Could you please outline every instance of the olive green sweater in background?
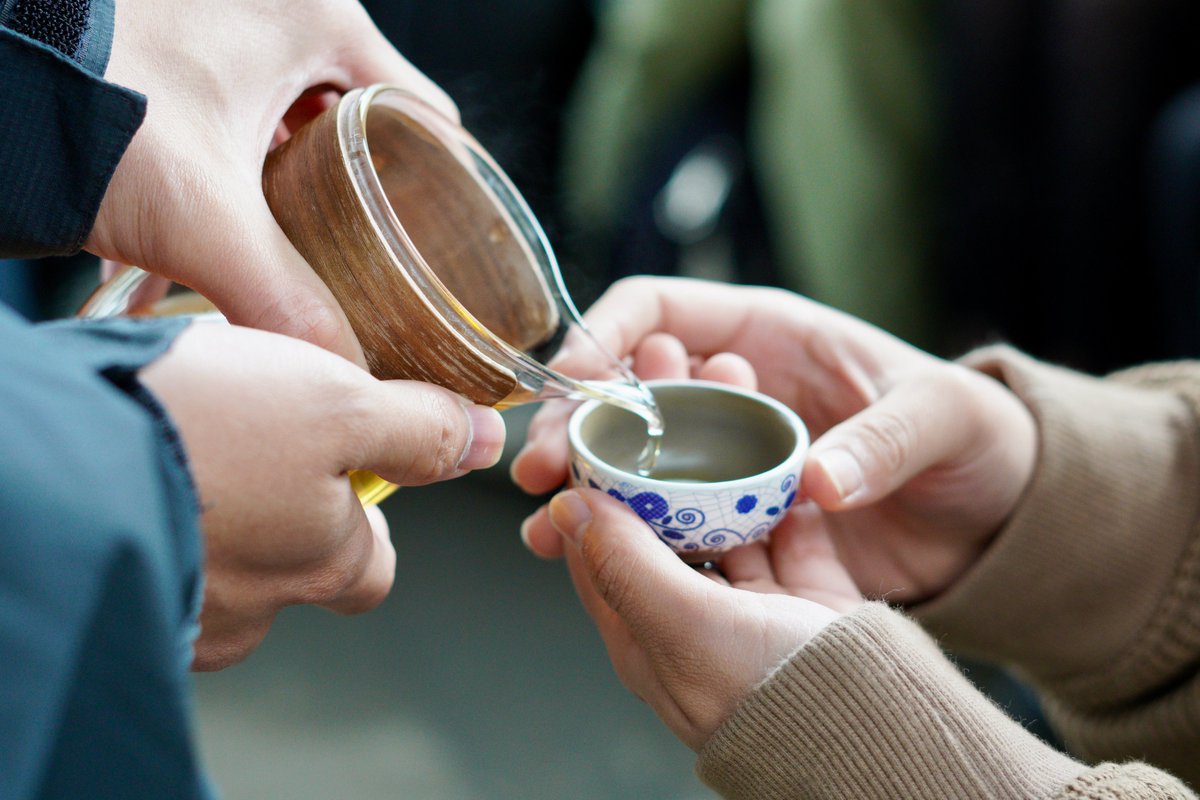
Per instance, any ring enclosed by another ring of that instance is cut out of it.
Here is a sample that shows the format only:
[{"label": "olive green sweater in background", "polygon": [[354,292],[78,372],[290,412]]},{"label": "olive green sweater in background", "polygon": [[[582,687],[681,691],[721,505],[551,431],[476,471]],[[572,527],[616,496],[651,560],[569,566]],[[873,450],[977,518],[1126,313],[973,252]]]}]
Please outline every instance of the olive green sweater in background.
[{"label": "olive green sweater in background", "polygon": [[911,341],[929,346],[938,328],[930,271],[931,210],[935,156],[933,7],[929,0],[612,0],[602,5],[596,44],[586,63],[569,112],[564,167],[566,200],[576,228],[601,239],[611,230],[655,138],[747,51],[752,64],[751,155],[762,190],[779,271],[788,287],[860,316]]},{"label": "olive green sweater in background", "polygon": [[1063,755],[1027,732],[971,686],[918,624],[881,604],[871,604],[829,626],[757,690],[706,744],[697,766],[703,780],[730,798],[1090,798],[1116,800],[1196,797],[1182,782],[1200,787],[1200,424],[1200,363],[1157,365],[1098,380],[1035,362],[1007,348],[978,351],[967,362],[1005,381],[1031,409],[1039,425],[1040,449],[1035,477],[1012,518],[971,571],[939,598],[913,610],[921,625],[955,651],[1007,664],[1038,690],[1052,723],[1075,757]]}]

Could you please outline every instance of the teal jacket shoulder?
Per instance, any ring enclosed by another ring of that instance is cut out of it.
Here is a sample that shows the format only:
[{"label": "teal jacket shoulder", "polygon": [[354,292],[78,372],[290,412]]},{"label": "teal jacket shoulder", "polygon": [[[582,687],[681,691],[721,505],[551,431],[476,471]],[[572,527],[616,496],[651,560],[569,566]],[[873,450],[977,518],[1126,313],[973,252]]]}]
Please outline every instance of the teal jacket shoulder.
[{"label": "teal jacket shoulder", "polygon": [[0,308],[0,576],[0,798],[197,798],[209,796],[193,740],[189,669],[201,593],[201,543],[195,497],[179,440],[164,412],[137,380],[137,369],[164,352],[184,324],[183,320],[78,322],[33,326]]}]

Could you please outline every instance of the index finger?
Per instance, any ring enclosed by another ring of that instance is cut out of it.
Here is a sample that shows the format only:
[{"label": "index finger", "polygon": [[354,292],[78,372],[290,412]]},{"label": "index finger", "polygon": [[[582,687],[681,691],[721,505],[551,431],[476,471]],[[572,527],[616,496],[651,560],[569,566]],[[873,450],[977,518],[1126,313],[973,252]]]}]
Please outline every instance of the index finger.
[{"label": "index finger", "polygon": [[434,108],[455,124],[462,124],[458,107],[443,89],[418,69],[394,48],[377,28],[361,5],[358,10],[362,14],[361,25],[352,25],[343,47],[339,48],[339,53],[344,60],[351,81],[356,85],[363,86],[378,83],[394,85],[409,91]]},{"label": "index finger", "polygon": [[655,332],[667,333],[680,340],[689,353],[705,356],[732,349],[730,345],[745,328],[752,314],[759,314],[778,304],[773,290],[737,286],[689,278],[638,276],[615,282],[583,317],[598,340],[620,359],[632,354],[646,337]]},{"label": "index finger", "polygon": [[221,242],[203,244],[178,253],[178,269],[171,270],[162,265],[147,267],[187,284],[212,301],[231,323],[278,333],[312,343],[366,368],[365,355],[348,318],[327,284],[312,268],[283,230],[263,196],[250,207],[228,207]]}]

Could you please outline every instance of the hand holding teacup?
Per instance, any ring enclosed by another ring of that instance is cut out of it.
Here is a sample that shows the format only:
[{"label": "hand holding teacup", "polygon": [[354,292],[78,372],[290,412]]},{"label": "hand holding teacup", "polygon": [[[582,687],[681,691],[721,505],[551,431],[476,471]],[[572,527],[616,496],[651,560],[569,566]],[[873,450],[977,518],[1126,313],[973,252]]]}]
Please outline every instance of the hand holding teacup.
[{"label": "hand holding teacup", "polygon": [[[719,559],[720,573],[691,569],[657,540],[649,526],[623,502],[592,488],[564,491],[525,522],[521,533],[530,549],[544,557],[565,556],[578,594],[599,628],[619,675],[688,745],[699,749],[742,699],[792,653],[862,601],[861,591],[908,603],[928,598],[947,588],[974,562],[1014,507],[1031,476],[1037,441],[1029,411],[999,383],[965,367],[936,359],[863,322],[786,292],[674,279],[639,278],[618,283],[586,315],[591,328],[612,352],[632,359],[642,378],[695,377],[760,388],[801,415],[815,439],[805,458],[799,499],[767,539],[732,549]],[[546,406],[532,423],[528,443],[512,467],[515,480],[528,491],[548,491],[566,480],[572,459],[565,430],[571,406]]]},{"label": "hand holding teacup", "polygon": [[[616,283],[585,316],[598,339],[620,357],[631,357],[642,378],[677,377],[686,369],[695,377],[749,384],[756,373],[761,391],[797,412],[814,438],[803,467],[799,494],[833,545],[860,591],[900,602],[917,602],[947,589],[978,557],[1014,507],[1031,476],[1036,449],[1036,429],[1027,408],[1000,383],[967,367],[937,359],[864,322],[788,292],[683,279],[637,278]],[[548,406],[533,420],[527,445],[512,466],[515,481],[528,492],[545,492],[567,481],[569,458],[564,426],[571,410]],[[555,558],[562,550],[544,509],[525,523],[523,536],[534,553]]]},{"label": "hand holding teacup", "polygon": [[[862,601],[853,583],[838,559],[818,516],[808,509],[792,509],[774,526],[768,539],[759,538],[723,553],[720,573],[693,569],[659,541],[664,527],[661,515],[647,520],[635,498],[620,498],[592,487],[563,491],[529,520],[522,533],[533,550],[544,556],[565,555],[576,590],[603,637],[618,674],[627,685],[654,708],[679,738],[698,750],[752,689],[829,623]],[[709,381],[719,380],[736,388],[724,395],[707,382],[692,384],[700,393],[746,402],[749,409],[770,409],[735,387],[753,388],[756,375],[743,358],[727,353],[691,365],[681,342],[665,334],[653,334],[638,347],[636,362],[642,375],[687,376],[690,372]],[[651,381],[668,425],[665,449],[670,446],[672,420],[687,422],[674,400],[695,404],[696,394],[672,399],[670,389],[690,386],[687,381]],[[789,454],[769,472],[791,473],[803,458],[805,438],[784,444]],[[579,441],[579,429],[604,407],[584,407],[571,419],[572,438]],[[754,524],[762,514],[771,519],[766,502],[743,515]],[[668,499],[688,490],[688,484],[660,487]],[[719,482],[696,488],[712,488],[717,497],[728,494]],[[661,539],[687,557],[689,552],[677,540]],[[578,449],[572,469],[580,469]]]}]

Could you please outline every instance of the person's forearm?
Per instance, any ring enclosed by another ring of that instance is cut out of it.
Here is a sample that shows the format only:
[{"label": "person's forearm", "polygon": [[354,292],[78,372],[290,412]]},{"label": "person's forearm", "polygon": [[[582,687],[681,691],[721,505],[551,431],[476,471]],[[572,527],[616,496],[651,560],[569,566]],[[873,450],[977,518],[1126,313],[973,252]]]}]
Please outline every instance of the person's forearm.
[{"label": "person's forearm", "polygon": [[697,769],[703,779],[725,797],[782,800],[789,798],[972,798],[1049,798],[1194,799],[1194,795],[1171,776],[1138,762],[1090,768],[1055,751],[1009,718],[969,684],[918,626],[878,604],[871,604],[831,624],[747,699],[701,750]]},{"label": "person's forearm", "polygon": [[941,597],[915,610],[919,618],[952,648],[1013,666],[1039,688],[1057,728],[1074,751],[1092,759],[1147,758],[1194,783],[1200,782],[1200,701],[1196,700],[1200,679],[1194,667],[1200,654],[1200,453],[1196,410],[1200,403],[1200,364],[1165,365],[1099,380],[1042,365],[1004,348],[972,355],[972,364],[1003,379],[1029,406],[1037,418],[1042,445],[1037,473],[1013,517],[972,570]]}]

